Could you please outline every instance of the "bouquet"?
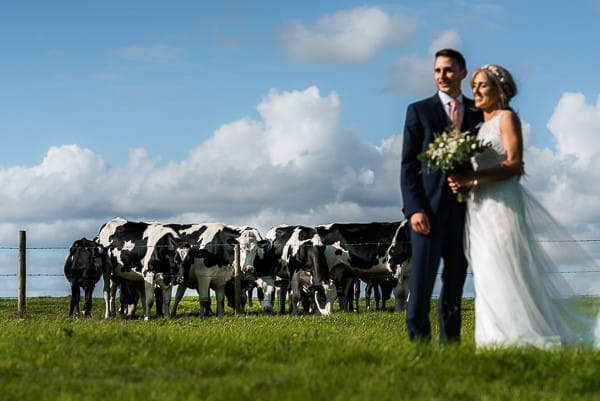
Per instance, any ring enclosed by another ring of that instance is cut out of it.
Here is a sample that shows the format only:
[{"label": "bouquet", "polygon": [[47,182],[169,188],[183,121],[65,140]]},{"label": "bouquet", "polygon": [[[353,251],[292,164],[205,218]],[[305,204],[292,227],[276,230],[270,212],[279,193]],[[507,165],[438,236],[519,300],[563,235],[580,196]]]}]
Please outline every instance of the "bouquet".
[{"label": "bouquet", "polygon": [[[425,161],[427,170],[437,169],[445,173],[455,173],[460,166],[468,162],[477,153],[482,152],[491,145],[478,140],[476,136],[470,135],[468,131],[464,132],[460,132],[455,126],[451,125],[443,134],[435,134],[434,142],[430,143],[428,149],[417,156],[418,161]],[[457,195],[459,203],[466,201],[466,193],[460,191]]]}]

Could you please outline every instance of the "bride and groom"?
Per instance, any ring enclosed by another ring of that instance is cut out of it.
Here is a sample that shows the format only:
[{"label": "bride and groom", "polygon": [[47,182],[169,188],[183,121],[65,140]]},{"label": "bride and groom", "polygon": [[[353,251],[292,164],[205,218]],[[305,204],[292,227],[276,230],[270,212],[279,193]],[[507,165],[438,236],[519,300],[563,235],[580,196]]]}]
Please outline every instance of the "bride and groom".
[{"label": "bride and groom", "polygon": [[[462,292],[469,264],[472,270],[475,293],[475,342],[478,347],[525,345],[547,348],[559,344],[584,344],[600,346],[600,334],[593,329],[597,324],[597,311],[588,316],[581,313],[578,307],[581,302],[558,273],[558,266],[566,255],[536,239],[572,240],[564,228],[521,186],[519,179],[523,174],[523,140],[519,118],[510,107],[510,101],[517,93],[515,82],[508,70],[496,65],[486,65],[477,69],[470,78],[474,101],[461,94],[461,83],[467,76],[466,62],[461,53],[453,49],[442,49],[434,55],[434,81],[439,91],[433,96],[409,105],[406,114],[400,178],[404,213],[411,223],[412,264],[406,321],[410,340],[427,340],[431,339],[430,304],[439,265],[443,260],[442,285],[438,302],[441,343],[460,342]],[[467,131],[489,144],[487,149],[474,156],[470,166],[460,174],[447,176],[442,171],[425,169],[417,156],[428,148],[435,135],[443,132],[451,125],[459,127],[461,132]],[[595,263],[582,249],[571,249],[567,255],[570,265]],[[470,190],[468,202],[457,202],[456,192]],[[570,241],[571,248],[579,248],[575,241]]]}]

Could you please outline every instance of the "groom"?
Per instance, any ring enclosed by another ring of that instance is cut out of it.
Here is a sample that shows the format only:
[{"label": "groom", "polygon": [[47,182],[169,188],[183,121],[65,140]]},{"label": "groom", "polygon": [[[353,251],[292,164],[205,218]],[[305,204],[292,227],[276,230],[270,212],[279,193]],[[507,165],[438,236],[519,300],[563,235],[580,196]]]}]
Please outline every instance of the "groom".
[{"label": "groom", "polygon": [[421,162],[417,160],[417,155],[426,150],[436,134],[440,134],[453,124],[462,130],[476,134],[476,127],[482,120],[482,114],[474,109],[472,100],[464,97],[461,92],[461,84],[467,73],[465,60],[461,53],[453,49],[442,49],[435,54],[434,69],[434,78],[438,91],[433,96],[409,105],[406,113],[400,178],[403,201],[403,212],[411,224],[412,263],[409,284],[410,292],[406,315],[409,338],[413,340],[431,340],[431,328],[429,317],[431,298],[440,261],[443,259],[442,286],[439,298],[440,343],[460,342],[462,292],[468,265],[463,248],[463,238],[465,219],[465,204],[457,202],[456,197],[449,188],[445,174],[438,170],[427,172]]}]

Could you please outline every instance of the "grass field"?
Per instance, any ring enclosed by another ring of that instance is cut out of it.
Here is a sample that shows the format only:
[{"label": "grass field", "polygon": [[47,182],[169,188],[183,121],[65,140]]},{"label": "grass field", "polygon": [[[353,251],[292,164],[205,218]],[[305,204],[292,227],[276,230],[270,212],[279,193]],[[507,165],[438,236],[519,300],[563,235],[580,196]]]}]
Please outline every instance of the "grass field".
[{"label": "grass field", "polygon": [[66,319],[69,298],[29,298],[25,316],[16,315],[16,300],[0,300],[0,400],[224,400],[596,400],[600,400],[600,351],[580,348],[564,348],[548,351],[525,348],[480,351],[475,349],[473,339],[473,300],[464,300],[463,344],[443,347],[436,344],[416,344],[408,342],[403,313],[372,312],[352,313],[335,313],[331,316],[263,316],[251,310],[247,315],[199,319],[192,314],[198,310],[195,298],[185,298],[175,319],[136,320],[102,319],[103,300],[94,300],[95,317],[91,319]]}]

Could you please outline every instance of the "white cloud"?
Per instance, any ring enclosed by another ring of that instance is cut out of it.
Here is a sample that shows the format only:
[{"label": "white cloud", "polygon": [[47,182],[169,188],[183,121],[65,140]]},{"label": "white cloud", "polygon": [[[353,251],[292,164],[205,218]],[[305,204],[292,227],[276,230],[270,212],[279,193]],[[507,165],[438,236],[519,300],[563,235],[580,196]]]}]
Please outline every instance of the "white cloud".
[{"label": "white cloud", "polygon": [[449,30],[440,33],[431,43],[429,47],[427,56],[411,55],[398,58],[393,65],[391,75],[391,79],[385,90],[387,92],[406,94],[417,96],[424,96],[431,94],[435,91],[435,84],[433,78],[433,70],[434,56],[437,51],[444,48],[452,48],[460,50],[461,46],[461,41],[460,36],[456,30]]},{"label": "white cloud", "polygon": [[379,49],[385,46],[404,46],[411,40],[416,24],[414,20],[399,14],[390,14],[376,7],[363,6],[347,11],[342,11],[324,16],[311,26],[306,27],[302,21],[294,21],[284,28],[282,34],[282,41],[285,52],[290,59],[296,61],[314,61],[356,63],[363,63],[371,60]]},{"label": "white cloud", "polygon": [[392,74],[391,81],[386,88],[386,92],[390,92],[420,96],[431,95],[435,90],[435,85],[433,79],[433,57],[428,56],[424,57],[415,55],[400,58],[395,62],[392,68]]},{"label": "white cloud", "polygon": [[459,49],[462,47],[462,44],[459,33],[455,30],[449,30],[441,33],[437,38],[433,40],[429,47],[429,53],[432,57],[438,51],[442,49],[448,48]]},{"label": "white cloud", "polygon": [[304,166],[312,159],[320,159],[329,157],[328,153],[334,151],[335,141],[344,141],[340,134],[338,126],[339,122],[340,102],[337,94],[333,92],[328,97],[321,97],[318,88],[313,86],[303,91],[296,91],[280,93],[273,89],[258,106],[258,110],[266,123],[265,142],[271,162],[275,165],[282,166],[292,163],[298,166]]},{"label": "white cloud", "polygon": [[[402,139],[400,135],[387,138],[377,145],[362,142],[355,133],[339,126],[341,102],[335,91],[323,96],[316,86],[302,90],[288,91],[270,90],[257,106],[260,119],[243,118],[223,125],[216,130],[211,138],[192,148],[185,159],[162,164],[152,162],[143,148],[130,149],[128,162],[120,166],[110,166],[92,150],[70,145],[52,147],[38,166],[0,168],[0,246],[16,247],[18,230],[26,230],[30,247],[67,247],[82,236],[93,237],[107,219],[118,216],[135,220],[154,220],[174,222],[220,222],[257,227],[264,232],[274,225],[285,223],[312,225],[335,222],[402,220],[399,175]],[[556,150],[537,148],[526,141],[526,167],[529,175],[524,183],[554,216],[586,238],[597,238],[600,215],[597,201],[600,196],[598,155],[600,148],[595,139],[600,126],[599,103],[589,105],[582,95],[566,93],[560,100],[548,125],[557,142]],[[32,256],[33,269],[49,269],[60,274],[67,250],[63,249],[43,257],[37,250]],[[13,251],[8,255],[0,252],[0,273],[13,273],[15,263]],[[524,122],[525,137],[530,138],[531,127]]]},{"label": "white cloud", "polygon": [[587,104],[585,97],[579,93],[565,93],[559,101],[548,123],[548,127],[556,142],[555,152],[548,149],[529,148],[526,157],[526,168],[529,172],[527,183],[554,215],[565,224],[574,225],[600,224],[600,215],[598,211],[598,199],[600,199],[600,188],[597,184],[600,180],[600,144],[596,138],[600,130],[600,97],[596,100],[596,104]]},{"label": "white cloud", "polygon": [[572,155],[577,157],[576,166],[582,169],[589,169],[593,163],[595,163],[600,153],[600,142],[590,134],[600,132],[600,95],[597,99],[595,104],[588,105],[584,95],[580,93],[564,93],[554,111],[554,113],[548,123],[548,127],[552,132],[555,138],[560,158]]},{"label": "white cloud", "polygon": [[[335,205],[348,205],[338,210],[366,209],[360,215],[384,216],[400,218],[399,199],[399,142],[391,137],[378,147],[361,142],[356,134],[339,126],[341,103],[335,91],[323,96],[315,86],[304,90],[288,91],[270,90],[258,105],[259,120],[245,118],[223,125],[216,130],[211,138],[193,148],[185,159],[161,165],[150,160],[144,148],[130,149],[128,163],[121,166],[110,166],[91,150],[72,145],[53,146],[40,164],[32,167],[13,167],[0,170],[0,239],[3,243],[14,241],[20,226],[33,230],[33,236],[46,245],[68,245],[83,235],[94,236],[104,220],[117,216],[133,219],[147,219],[177,221],[221,221],[234,224],[248,224],[253,221],[261,228],[268,229],[269,225],[257,220],[260,215],[293,216],[285,219],[291,223],[294,217],[316,215],[334,217]],[[338,218],[354,219],[344,211]]]}]

